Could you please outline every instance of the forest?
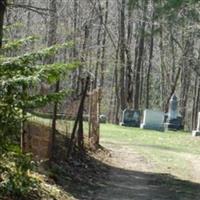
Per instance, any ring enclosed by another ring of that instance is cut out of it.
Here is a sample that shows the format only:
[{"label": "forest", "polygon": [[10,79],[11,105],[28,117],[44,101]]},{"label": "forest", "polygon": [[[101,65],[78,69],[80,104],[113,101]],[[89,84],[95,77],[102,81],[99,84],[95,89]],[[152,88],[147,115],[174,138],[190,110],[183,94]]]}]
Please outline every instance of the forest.
[{"label": "forest", "polygon": [[[102,200],[133,199],[137,200],[154,199],[187,199],[200,199],[200,193],[195,191],[200,188],[200,172],[195,168],[199,168],[200,140],[196,137],[192,137],[190,132],[195,130],[194,136],[200,136],[200,2],[196,0],[0,0],[0,199],[4,200],[43,199],[89,199]],[[138,113],[138,125],[123,126],[126,116],[126,111]],[[165,129],[172,122],[165,117],[174,115],[173,110],[180,126],[176,131]],[[152,124],[149,130],[138,129],[144,113],[143,124],[147,123],[148,115]],[[158,133],[153,123],[161,123],[165,133]],[[148,191],[136,191],[137,185],[143,187],[149,187]],[[135,177],[137,173],[140,178],[145,177],[145,181],[140,183]],[[131,189],[127,187],[130,183],[136,187]],[[101,191],[109,187],[103,195]],[[115,179],[116,173],[122,176]],[[136,163],[134,166],[126,163]],[[109,186],[107,176],[111,181]],[[153,185],[158,189],[153,191]],[[171,188],[166,189],[169,183]],[[163,170],[158,167],[163,165]],[[139,196],[144,192],[144,197]]]}]

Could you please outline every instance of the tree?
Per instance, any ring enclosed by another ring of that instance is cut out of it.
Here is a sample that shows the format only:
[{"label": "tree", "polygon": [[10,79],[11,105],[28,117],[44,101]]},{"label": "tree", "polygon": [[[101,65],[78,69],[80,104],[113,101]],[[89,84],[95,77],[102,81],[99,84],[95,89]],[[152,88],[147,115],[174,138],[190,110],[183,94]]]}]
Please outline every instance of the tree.
[{"label": "tree", "polygon": [[0,3],[0,49],[2,46],[3,32],[4,18],[4,16],[7,4],[6,0],[1,0]]},{"label": "tree", "polygon": [[146,17],[147,5],[148,1],[146,0],[144,0],[143,3],[143,21],[141,27],[139,42],[138,47],[138,55],[136,68],[136,72],[135,89],[134,107],[136,110],[140,108],[140,88],[141,84],[140,79],[141,76],[142,62],[144,50],[145,31],[146,23]]},{"label": "tree", "polygon": [[[13,142],[12,137],[16,135],[20,132],[20,126],[19,126],[26,116],[21,115],[21,111],[43,106],[49,102],[58,101],[66,93],[61,91],[60,93],[56,92],[45,95],[41,94],[30,94],[21,89],[25,86],[28,88],[31,86],[36,85],[42,82],[46,82],[52,84],[62,76],[70,69],[72,69],[78,64],[74,63],[67,63],[69,64],[62,63],[44,64],[46,65],[38,64],[38,61],[42,62],[42,59],[46,59],[59,51],[59,49],[63,48],[67,45],[56,45],[51,47],[35,52],[22,55],[15,57],[9,57],[3,56],[0,60],[0,76],[1,98],[0,103],[1,107],[1,111],[0,115],[1,121],[0,127],[1,139],[5,145],[1,146],[2,151],[8,143],[4,141],[8,141]],[[18,41],[11,42],[4,45],[3,50],[6,51],[10,51],[17,46],[21,46],[28,41],[30,41],[34,38],[30,37],[29,38]]]},{"label": "tree", "polygon": [[125,52],[126,48],[125,43],[126,43],[125,38],[125,11],[126,1],[124,0],[121,1],[120,14],[120,18],[119,35],[119,41],[120,48],[119,46],[120,69],[120,79],[119,77],[120,85],[120,98],[121,110],[124,110],[126,107],[125,84],[125,63],[126,65],[125,58]]},{"label": "tree", "polygon": [[[57,22],[58,24],[57,17],[57,1],[55,0],[50,0],[49,3],[49,17],[50,15],[49,22],[48,35],[47,46],[49,47],[56,44],[57,42],[56,38],[57,34],[56,35],[57,29]],[[55,147],[56,129],[57,112],[58,110],[58,102],[55,102],[53,108],[52,125],[52,156],[55,154],[53,154]],[[58,80],[55,85],[55,90],[54,88],[55,93],[59,93],[60,81]],[[48,58],[47,63],[50,64],[54,63],[55,58],[54,56],[50,56],[52,57]],[[53,159],[53,158],[54,157],[50,158]]]}]

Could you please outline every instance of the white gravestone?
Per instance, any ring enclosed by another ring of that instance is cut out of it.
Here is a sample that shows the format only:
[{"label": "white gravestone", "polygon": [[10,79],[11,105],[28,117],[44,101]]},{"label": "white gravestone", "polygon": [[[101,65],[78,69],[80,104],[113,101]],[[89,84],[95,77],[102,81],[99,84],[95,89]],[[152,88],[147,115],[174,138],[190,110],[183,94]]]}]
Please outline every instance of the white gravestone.
[{"label": "white gravestone", "polygon": [[164,112],[150,110],[146,109],[145,111],[144,109],[143,123],[139,126],[144,129],[148,129],[160,131],[164,131]]},{"label": "white gravestone", "polygon": [[178,112],[178,99],[174,93],[171,98],[169,103],[169,107],[167,115],[167,119],[165,125],[166,132],[169,128],[171,130],[178,130],[182,129],[182,116],[181,118]]},{"label": "white gravestone", "polygon": [[198,114],[198,118],[197,129],[192,131],[192,135],[195,136],[200,136],[200,111]]},{"label": "white gravestone", "polygon": [[168,118],[170,119],[168,119],[169,121],[173,119],[177,119],[178,115],[178,101],[176,95],[174,94],[171,98],[169,104],[169,114]]}]

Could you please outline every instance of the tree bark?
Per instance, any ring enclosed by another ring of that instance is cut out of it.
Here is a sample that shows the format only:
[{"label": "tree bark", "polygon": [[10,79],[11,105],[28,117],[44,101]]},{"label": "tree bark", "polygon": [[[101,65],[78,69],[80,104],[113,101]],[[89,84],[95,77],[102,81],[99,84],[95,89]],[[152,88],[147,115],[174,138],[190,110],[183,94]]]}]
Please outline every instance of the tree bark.
[{"label": "tree bark", "polygon": [[0,50],[2,47],[3,33],[4,18],[4,13],[5,15],[7,1],[5,0],[1,0],[0,3]]},{"label": "tree bark", "polygon": [[195,83],[193,91],[193,100],[192,115],[192,126],[193,130],[196,129],[196,110],[198,110],[197,100],[199,88],[198,89],[199,83],[198,79],[199,79],[198,75],[196,75],[195,79]]},{"label": "tree bark", "polygon": [[165,69],[164,56],[163,41],[163,26],[161,23],[160,28],[160,62],[161,78],[161,83],[160,87],[161,93],[160,98],[161,96],[161,108],[164,109],[165,102],[164,101],[165,97],[164,99],[165,93],[165,72],[164,67]]},{"label": "tree bark", "polygon": [[[48,35],[47,46],[49,47],[56,44],[57,40],[56,41],[57,25],[57,1],[55,0],[49,0],[49,22]],[[53,160],[54,153],[55,147],[56,128],[57,113],[58,107],[58,102],[55,102],[53,108],[52,125],[52,143],[51,156],[50,160]],[[55,58],[55,56],[51,56],[47,61],[48,64],[52,64],[54,62]],[[60,83],[58,80],[55,86],[55,90],[54,90],[56,93],[59,92]]]},{"label": "tree bark", "polygon": [[198,117],[198,112],[200,112],[200,78],[198,77],[197,92],[196,96],[195,109],[195,119],[194,117],[195,122],[194,126],[196,127],[194,127],[196,130]]},{"label": "tree bark", "polygon": [[99,24],[97,36],[97,49],[96,60],[97,58],[96,62],[95,73],[95,78],[94,87],[96,88],[98,84],[98,78],[99,70],[101,55],[101,38],[102,40],[101,36],[103,23],[103,17],[102,8],[100,3],[98,0],[99,19]]},{"label": "tree bark", "polygon": [[[78,124],[79,122],[80,124],[80,120],[82,120],[83,109],[85,100],[87,93],[88,88],[90,80],[89,76],[88,78],[87,76],[85,85],[81,100],[78,111],[75,121],[71,136],[70,141],[70,142],[67,154],[67,159],[68,159],[70,155],[75,141],[73,140],[75,140],[76,132]],[[82,127],[80,125],[79,127],[79,131],[82,131]]]},{"label": "tree bark", "polygon": [[188,38],[186,41],[185,46],[185,55],[183,58],[183,65],[181,73],[181,100],[180,104],[181,108],[181,113],[183,121],[183,124],[188,125],[190,125],[185,123],[186,122],[187,108],[188,99],[190,86],[191,86],[191,67],[193,64],[191,60],[192,59],[188,57],[190,56],[191,58],[193,55],[193,47],[194,43],[192,40],[192,38]]},{"label": "tree bark", "polygon": [[150,43],[149,58],[149,62],[147,72],[146,88],[146,108],[148,109],[150,105],[150,92],[151,84],[150,80],[152,65],[153,56],[154,44],[154,10],[153,12],[152,21],[151,32]]},{"label": "tree bark", "polygon": [[140,101],[139,103],[140,97],[140,90],[141,84],[140,80],[141,74],[142,65],[142,61],[144,50],[144,39],[145,35],[146,19],[146,15],[148,0],[144,0],[143,17],[143,21],[141,26],[141,30],[139,42],[138,51],[138,57],[136,69],[136,77],[135,90],[134,107],[137,111],[138,110],[140,106]]},{"label": "tree bark", "polygon": [[174,82],[175,81],[175,77],[176,65],[176,61],[175,48],[173,36],[173,29],[171,24],[170,27],[170,40],[172,55],[172,68],[171,77],[171,81]]},{"label": "tree bark", "polygon": [[124,110],[126,107],[125,84],[125,63],[126,65],[125,56],[125,10],[126,0],[122,0],[121,2],[120,15],[120,28],[119,32],[120,48],[120,98],[121,110]]},{"label": "tree bark", "polygon": [[133,104],[133,73],[132,64],[131,47],[133,31],[133,21],[132,23],[133,8],[132,4],[129,4],[128,11],[128,25],[127,36],[126,53],[127,60],[126,75],[126,88],[127,92],[126,96],[127,96],[126,100],[127,100],[128,107],[132,108]]},{"label": "tree bark", "polygon": [[[77,41],[77,37],[78,15],[78,0],[73,0],[73,42],[72,57],[74,60],[78,58]],[[71,87],[73,91],[73,92],[77,92],[78,88],[78,81],[79,83],[78,76],[78,72],[76,68],[71,75]]]},{"label": "tree bark", "polygon": [[119,89],[118,91],[119,87],[118,82],[119,84],[118,78],[119,80],[118,71],[118,67],[119,51],[119,44],[118,47],[116,51],[116,55],[115,66],[114,72],[115,76],[115,92],[116,98],[115,109],[114,122],[115,124],[119,124],[119,114],[120,102],[120,98]]},{"label": "tree bark", "polygon": [[[101,63],[101,76],[100,83],[100,87],[103,87],[104,83],[104,82],[105,74],[104,76],[105,68],[105,61],[106,45],[105,47],[106,43],[107,35],[107,30],[104,28],[103,36],[102,47]],[[105,14],[104,21],[104,26],[107,26],[108,18],[108,12],[109,2],[110,1],[106,0]]]}]

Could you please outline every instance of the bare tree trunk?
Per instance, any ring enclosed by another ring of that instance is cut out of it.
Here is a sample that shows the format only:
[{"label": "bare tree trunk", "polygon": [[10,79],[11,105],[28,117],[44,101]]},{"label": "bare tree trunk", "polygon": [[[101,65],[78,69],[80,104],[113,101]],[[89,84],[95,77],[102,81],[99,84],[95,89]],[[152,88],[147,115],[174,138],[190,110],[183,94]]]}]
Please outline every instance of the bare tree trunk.
[{"label": "bare tree trunk", "polygon": [[161,83],[160,87],[161,93],[160,98],[161,96],[161,108],[164,109],[165,102],[164,101],[165,97],[164,99],[165,93],[165,72],[164,67],[165,69],[164,56],[163,41],[163,27],[161,23],[160,28],[160,62],[161,78]]},{"label": "bare tree trunk", "polygon": [[[89,87],[90,77],[87,77],[82,96],[79,107],[78,111],[74,124],[70,140],[70,142],[67,154],[67,159],[69,158],[75,143],[75,138],[78,124],[79,122],[79,127],[78,132],[83,131],[82,123],[80,126],[80,123],[83,118],[82,119],[83,110],[85,99],[87,95],[88,87]],[[82,142],[81,144],[79,140],[79,144],[82,145]]]},{"label": "bare tree trunk", "polygon": [[77,31],[77,22],[78,8],[78,0],[74,0],[74,9],[73,13],[74,11],[73,15],[74,13],[73,26],[73,44],[74,42],[73,47],[73,57],[76,58],[77,56],[77,51],[76,47],[77,47],[76,41]]},{"label": "bare tree trunk", "polygon": [[141,108],[144,104],[143,100],[144,100],[143,90],[144,91],[145,91],[144,86],[145,88],[144,76],[144,72],[145,64],[144,60],[146,59],[146,54],[145,56],[146,52],[144,51],[146,51],[144,47],[143,59],[142,60],[141,68],[140,83],[139,99],[140,104],[139,102],[139,104],[140,110]]},{"label": "bare tree trunk", "polygon": [[126,53],[127,59],[126,76],[126,88],[127,92],[126,96],[127,96],[126,100],[127,100],[128,107],[132,108],[133,104],[133,73],[132,64],[131,47],[133,31],[133,23],[132,21],[133,7],[131,3],[128,8],[128,25],[127,38]]},{"label": "bare tree trunk", "polygon": [[[27,28],[26,33],[29,34],[30,34],[31,22],[31,12],[32,11],[28,10],[27,17]],[[32,2],[32,0],[29,0],[28,2],[28,6],[31,6]]]},{"label": "bare tree trunk", "polygon": [[2,47],[2,42],[3,36],[3,32],[4,18],[4,13],[5,15],[7,1],[5,0],[1,0],[0,3],[0,50]]},{"label": "bare tree trunk", "polygon": [[[200,112],[200,79],[199,74],[196,74],[195,87],[194,99],[193,104],[194,104],[193,107],[193,112],[192,119],[193,125],[192,123],[193,129],[196,129],[197,128],[198,112]],[[199,48],[199,54],[198,59],[200,62],[200,50]]]},{"label": "bare tree trunk", "polygon": [[[73,3],[73,46],[72,55],[73,59],[77,59],[78,58],[77,41],[77,29],[78,7],[78,0],[74,0]],[[77,73],[78,75],[77,69],[75,70],[74,71],[71,76],[71,86],[72,90],[77,91],[78,89],[78,83],[79,81],[77,77],[78,77]]]},{"label": "bare tree trunk", "polygon": [[97,59],[96,63],[95,72],[95,79],[94,86],[96,89],[98,82],[97,84],[98,80],[99,68],[100,64],[101,52],[101,36],[103,24],[103,17],[102,8],[100,3],[98,0],[99,19],[99,24],[97,38],[97,55],[96,59]]},{"label": "bare tree trunk", "polygon": [[113,112],[115,105],[114,106],[115,97],[114,90],[115,78],[115,74],[113,74],[112,80],[111,91],[109,104],[110,106],[109,105],[108,117],[109,123],[110,121],[112,124],[113,119],[112,121],[113,117]]},{"label": "bare tree trunk", "polygon": [[[138,60],[139,44],[139,34],[137,32],[139,31],[136,31],[135,38],[135,47],[134,51],[135,51],[134,59],[133,74],[133,86],[137,85],[136,84],[137,67]],[[133,102],[135,105],[135,86],[133,89],[133,98],[134,96]],[[138,30],[138,26],[136,23],[136,30]]]},{"label": "bare tree trunk", "polygon": [[[101,63],[101,74],[100,85],[102,88],[104,84],[104,80],[105,76],[104,74],[105,68],[105,60],[106,46],[107,32],[106,28],[104,28],[103,36],[102,47]],[[107,26],[108,18],[108,10],[109,2],[110,1],[106,0],[105,15],[104,26]]]},{"label": "bare tree trunk", "polygon": [[170,40],[172,55],[172,66],[171,77],[171,81],[174,82],[175,80],[176,63],[175,52],[175,47],[173,37],[173,32],[172,25],[170,25]]},{"label": "bare tree trunk", "polygon": [[196,110],[198,110],[197,107],[198,109],[197,101],[196,101],[198,97],[199,87],[198,89],[199,85],[199,81],[198,80],[199,78],[197,74],[195,78],[195,83],[193,91],[193,100],[192,115],[192,125],[193,131],[196,127]]},{"label": "bare tree trunk", "polygon": [[150,89],[151,87],[150,80],[152,65],[153,56],[154,44],[154,12],[153,10],[152,23],[151,30],[150,45],[149,56],[149,60],[147,72],[146,88],[146,108],[148,109],[150,105],[149,106],[150,98]]},{"label": "bare tree trunk", "polygon": [[120,13],[120,28],[119,32],[120,48],[120,98],[121,110],[124,110],[126,107],[125,84],[125,63],[126,65],[125,56],[125,10],[126,0],[122,0],[121,4]]},{"label": "bare tree trunk", "polygon": [[191,60],[191,58],[188,58],[189,56],[192,57],[193,53],[193,43],[192,38],[188,38],[186,41],[185,47],[186,51],[185,55],[183,58],[183,66],[181,74],[181,113],[183,120],[183,124],[188,125],[190,124],[185,124],[186,120],[187,108],[188,99],[189,91],[191,84],[191,67],[193,64]]},{"label": "bare tree trunk", "polygon": [[119,116],[120,100],[119,87],[118,83],[119,85],[118,69],[118,65],[120,46],[118,43],[118,46],[116,50],[115,61],[114,73],[115,81],[115,103],[113,114],[114,112],[114,122],[115,124],[119,124]]},{"label": "bare tree trunk", "polygon": [[135,92],[134,107],[136,110],[139,109],[140,105],[139,98],[140,100],[140,88],[141,84],[140,80],[142,65],[142,59],[144,51],[144,39],[145,35],[146,19],[146,15],[148,0],[144,0],[143,19],[142,25],[141,26],[141,30],[139,42],[138,51],[138,57],[136,71],[136,75]]},{"label": "bare tree trunk", "polygon": [[[49,22],[48,35],[47,46],[51,46],[56,44],[57,40],[56,41],[57,25],[57,1],[55,0],[49,0]],[[58,107],[58,102],[55,102],[53,108],[52,125],[52,144],[51,161],[53,158],[53,156],[55,148],[55,144],[56,128],[57,113]],[[56,93],[59,92],[59,87],[60,83],[58,80],[55,86],[55,91]],[[50,64],[54,62],[55,58],[54,56],[51,56],[48,60],[47,62]]]},{"label": "bare tree trunk", "polygon": [[194,117],[195,122],[194,126],[196,126],[194,128],[198,127],[197,126],[198,112],[200,112],[200,78],[198,77],[197,92],[196,96],[195,109],[195,119]]}]

